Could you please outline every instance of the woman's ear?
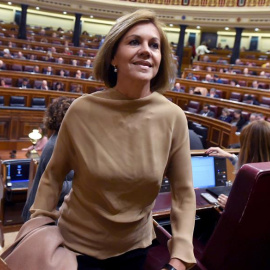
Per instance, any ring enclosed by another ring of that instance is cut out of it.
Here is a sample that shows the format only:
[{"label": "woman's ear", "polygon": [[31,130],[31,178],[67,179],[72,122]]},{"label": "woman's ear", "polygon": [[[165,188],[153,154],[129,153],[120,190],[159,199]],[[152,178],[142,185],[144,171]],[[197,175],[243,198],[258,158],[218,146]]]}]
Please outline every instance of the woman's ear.
[{"label": "woman's ear", "polygon": [[111,65],[114,66],[116,65],[116,62],[114,57],[111,61]]}]

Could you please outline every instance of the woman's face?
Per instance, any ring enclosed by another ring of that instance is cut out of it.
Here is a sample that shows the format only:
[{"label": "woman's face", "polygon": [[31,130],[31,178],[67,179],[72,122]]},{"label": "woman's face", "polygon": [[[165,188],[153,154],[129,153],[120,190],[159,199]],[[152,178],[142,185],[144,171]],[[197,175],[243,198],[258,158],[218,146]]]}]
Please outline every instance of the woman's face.
[{"label": "woman's face", "polygon": [[151,23],[139,23],[131,28],[128,32],[124,35],[119,44],[115,55],[111,63],[112,65],[117,67],[117,80],[130,80],[132,81],[137,80],[150,81],[155,77],[158,71],[161,60],[161,44],[160,35],[156,27]]}]

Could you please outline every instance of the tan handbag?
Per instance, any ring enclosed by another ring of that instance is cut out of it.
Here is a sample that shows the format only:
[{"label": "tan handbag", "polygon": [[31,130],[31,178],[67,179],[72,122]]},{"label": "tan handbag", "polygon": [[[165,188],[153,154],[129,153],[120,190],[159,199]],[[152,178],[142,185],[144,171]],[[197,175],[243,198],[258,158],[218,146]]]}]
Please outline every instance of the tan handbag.
[{"label": "tan handbag", "polygon": [[11,270],[77,270],[77,263],[76,254],[63,246],[64,240],[59,229],[54,220],[48,217],[37,217],[26,222],[21,228],[14,242],[6,251],[2,253],[1,257],[7,264]]}]

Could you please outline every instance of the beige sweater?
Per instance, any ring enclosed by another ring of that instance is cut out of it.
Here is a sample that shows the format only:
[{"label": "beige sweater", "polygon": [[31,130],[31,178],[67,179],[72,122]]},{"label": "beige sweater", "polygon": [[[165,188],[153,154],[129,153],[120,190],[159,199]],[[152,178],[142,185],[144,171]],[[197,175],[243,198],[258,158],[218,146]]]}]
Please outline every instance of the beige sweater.
[{"label": "beige sweater", "polygon": [[192,238],[195,215],[195,197],[193,188],[189,146],[189,138],[186,118],[182,110],[159,93],[155,92],[148,96],[140,99],[131,100],[113,89],[109,89],[79,98],[73,102],[63,121],[53,155],[42,177],[35,201],[31,209],[32,217],[40,215],[47,215],[55,219],[59,218],[59,213],[55,210],[65,176],[71,169],[75,171],[72,191],[66,198],[60,212],[59,225],[67,247],[80,253],[89,255],[101,259],[119,255],[133,249],[146,247],[150,245],[155,236],[153,229],[151,209],[158,194],[164,174],[170,179],[172,192],[172,206],[171,217],[173,236],[170,244],[171,256],[189,263],[195,262],[193,253]]}]

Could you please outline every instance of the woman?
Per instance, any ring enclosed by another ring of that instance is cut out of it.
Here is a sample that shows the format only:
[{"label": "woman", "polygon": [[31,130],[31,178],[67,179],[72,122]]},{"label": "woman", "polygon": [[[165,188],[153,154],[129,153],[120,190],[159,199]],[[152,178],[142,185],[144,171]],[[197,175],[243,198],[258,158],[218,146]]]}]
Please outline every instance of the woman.
[{"label": "woman", "polygon": [[54,86],[54,90],[59,91],[64,91],[63,83],[61,82],[57,82]]},{"label": "woman", "polygon": [[[171,215],[173,236],[169,244],[171,255],[170,264],[163,268],[181,270],[195,263],[192,244],[195,212],[195,197],[193,188],[189,144],[189,136],[186,117],[180,108],[165,98],[161,93],[169,89],[174,80],[175,70],[172,61],[169,43],[154,13],[146,10],[139,10],[119,18],[108,34],[95,59],[94,75],[97,80],[103,80],[109,89],[82,96],[73,102],[63,121],[53,155],[42,177],[35,201],[31,209],[32,218],[42,215],[46,215],[58,219],[58,225],[65,241],[65,246],[77,253],[78,269],[121,269],[138,270],[142,269],[147,254],[147,250],[155,237],[151,210],[159,192],[164,174],[170,179],[172,194],[172,206]],[[58,196],[65,174],[74,168],[73,188],[64,202],[59,213],[55,211]],[[55,198],[47,201],[48,197]]]},{"label": "woman", "polygon": [[[240,140],[241,148],[239,154],[239,158],[235,155],[227,152],[223,150],[218,147],[210,147],[206,152],[207,155],[228,158],[236,168],[236,172],[243,165],[247,163],[251,163],[264,162],[270,161],[270,123],[265,121],[255,121],[244,127],[240,135]],[[218,198],[219,205],[224,208],[227,202],[228,196],[221,194]]]}]

